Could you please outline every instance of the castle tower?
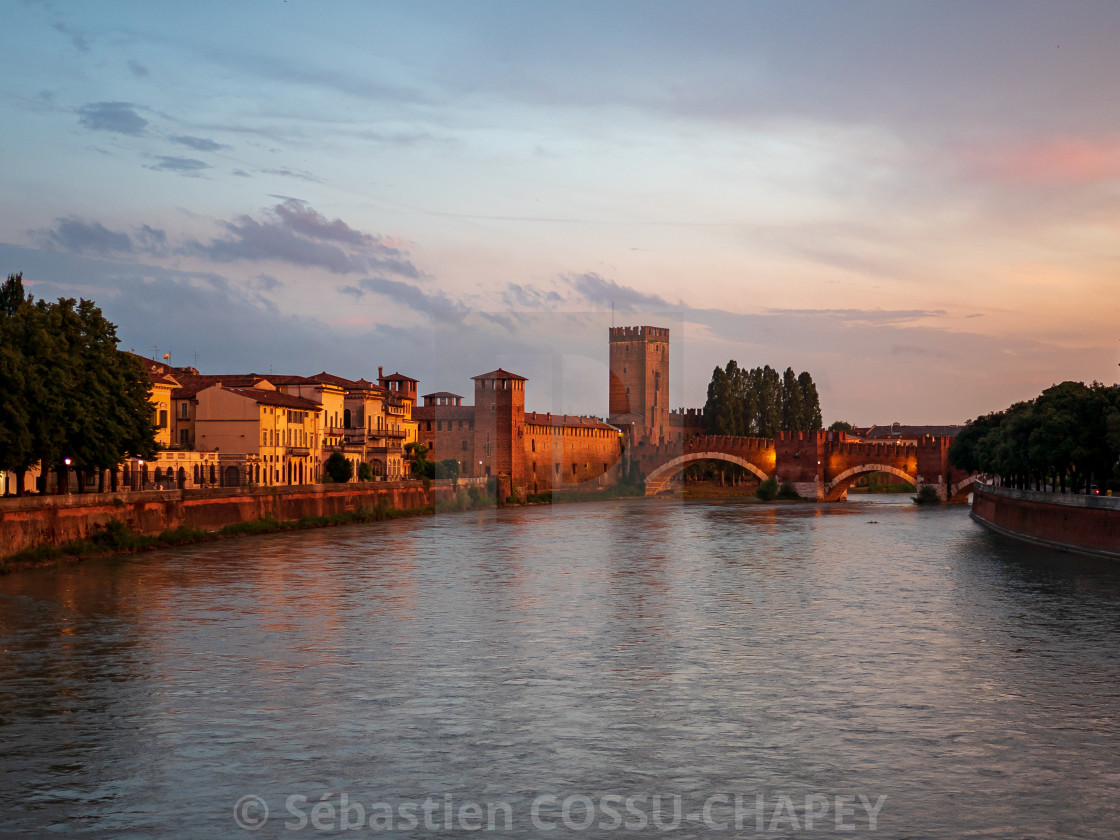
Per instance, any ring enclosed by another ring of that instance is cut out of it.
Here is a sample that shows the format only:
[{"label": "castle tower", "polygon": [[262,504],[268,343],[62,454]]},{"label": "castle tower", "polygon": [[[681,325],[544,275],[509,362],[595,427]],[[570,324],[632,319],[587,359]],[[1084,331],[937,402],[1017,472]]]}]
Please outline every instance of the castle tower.
[{"label": "castle tower", "polygon": [[670,435],[669,380],[669,329],[649,326],[610,328],[609,351],[610,384],[609,391],[609,412],[613,422],[633,423],[636,438],[655,444],[664,443]]},{"label": "castle tower", "polygon": [[473,377],[475,385],[474,460],[472,467],[474,475],[497,477],[507,496],[515,493],[517,485],[524,475],[525,383],[527,378],[499,369]]}]

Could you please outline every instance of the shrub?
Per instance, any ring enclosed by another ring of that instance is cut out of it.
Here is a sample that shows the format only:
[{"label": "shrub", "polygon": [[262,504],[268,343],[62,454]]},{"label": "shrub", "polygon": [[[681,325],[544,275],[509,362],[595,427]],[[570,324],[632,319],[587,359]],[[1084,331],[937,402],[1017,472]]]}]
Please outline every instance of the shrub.
[{"label": "shrub", "polygon": [[801,497],[794,486],[793,483],[787,480],[782,482],[780,487],[777,492],[777,498],[785,500],[799,500]]},{"label": "shrub", "polygon": [[935,487],[928,485],[923,485],[918,491],[917,495],[912,497],[913,503],[921,505],[934,505],[939,504],[941,500]]},{"label": "shrub", "polygon": [[358,471],[358,477],[359,481],[365,482],[374,481],[374,475],[372,467],[367,463],[362,462],[359,466]]},{"label": "shrub", "polygon": [[333,482],[342,483],[348,482],[353,476],[353,465],[342,453],[336,451],[330,455],[324,465],[324,472]]},{"label": "shrub", "polygon": [[757,497],[764,501],[771,501],[775,499],[778,493],[778,483],[775,477],[771,477],[760,483],[756,493]]}]

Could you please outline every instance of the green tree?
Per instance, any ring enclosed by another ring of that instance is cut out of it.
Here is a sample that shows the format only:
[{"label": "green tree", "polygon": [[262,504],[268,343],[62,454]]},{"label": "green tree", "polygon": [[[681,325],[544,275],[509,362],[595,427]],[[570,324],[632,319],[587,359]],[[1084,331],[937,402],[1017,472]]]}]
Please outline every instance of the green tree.
[{"label": "green tree", "polygon": [[782,375],[781,397],[782,411],[782,430],[797,430],[803,428],[805,409],[802,389],[792,368],[788,367]]},{"label": "green tree", "polygon": [[795,376],[792,368],[788,368],[782,376],[768,365],[748,370],[740,368],[732,359],[724,368],[715,367],[709,386],[704,412],[706,430],[709,434],[774,436],[780,430],[816,430],[822,427],[819,398],[810,373],[804,372]]},{"label": "green tree", "polygon": [[843,420],[836,420],[828,427],[828,431],[837,431],[852,432],[854,427],[851,423]]},{"label": "green tree", "polygon": [[[126,456],[153,457],[156,451],[155,432],[151,419],[149,378],[136,358],[117,349],[116,328],[90,300],[60,299],[56,302],[36,301],[24,293],[21,274],[11,275],[0,289],[0,391],[0,466],[17,473],[17,492],[23,493],[26,470],[38,460],[44,480],[52,467],[58,467],[69,457],[78,471],[80,489],[87,471],[116,467]],[[69,477],[68,469],[59,478]]]},{"label": "green tree", "polygon": [[820,404],[818,391],[809,372],[803,371],[798,376],[798,383],[801,389],[803,412],[797,429],[813,431],[821,430],[823,426],[823,416]]},{"label": "green tree", "polygon": [[434,477],[438,479],[450,479],[454,481],[460,477],[460,466],[458,461],[452,458],[448,458],[435,463],[434,472]]},{"label": "green tree", "polygon": [[324,471],[331,481],[337,483],[348,483],[353,476],[354,471],[352,463],[340,452],[336,451],[329,456],[324,465]]},{"label": "green tree", "polygon": [[358,468],[358,477],[359,481],[366,482],[373,481],[374,477],[373,469],[368,463],[362,462]]}]

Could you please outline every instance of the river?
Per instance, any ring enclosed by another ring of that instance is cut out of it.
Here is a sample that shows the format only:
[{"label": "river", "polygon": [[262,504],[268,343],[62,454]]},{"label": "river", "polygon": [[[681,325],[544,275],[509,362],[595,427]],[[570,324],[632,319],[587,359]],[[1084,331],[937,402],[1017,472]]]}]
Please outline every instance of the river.
[{"label": "river", "polygon": [[1115,838],[1120,816],[1120,571],[1110,565],[1023,546],[986,533],[960,508],[918,509],[903,495],[822,506],[625,501],[471,512],[226,541],[0,577],[0,835],[39,837],[58,832],[118,837],[649,837]]}]

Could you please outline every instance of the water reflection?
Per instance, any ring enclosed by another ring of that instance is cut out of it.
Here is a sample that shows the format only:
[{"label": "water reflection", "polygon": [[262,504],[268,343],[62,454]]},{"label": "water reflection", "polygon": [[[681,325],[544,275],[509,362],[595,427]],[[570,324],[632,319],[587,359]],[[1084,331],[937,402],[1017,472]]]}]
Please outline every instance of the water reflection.
[{"label": "water reflection", "polygon": [[[457,801],[506,800],[516,816],[514,836],[539,836],[528,820],[537,795],[679,794],[698,807],[710,794],[888,797],[878,820],[881,836],[1110,836],[1117,816],[1114,767],[1120,766],[1120,575],[1113,569],[1003,542],[972,524],[960,509],[920,510],[897,501],[856,500],[839,506],[614,503],[477,513],[230,541],[0,579],[0,788],[11,809],[5,829],[34,835],[51,828],[92,829],[120,836],[223,836],[236,832],[231,808],[242,794],[257,793],[273,805],[274,817],[259,836],[284,836],[284,797],[338,794],[368,803],[454,795]],[[707,827],[685,824],[671,836],[713,836]],[[838,836],[832,823],[797,836]]]}]

